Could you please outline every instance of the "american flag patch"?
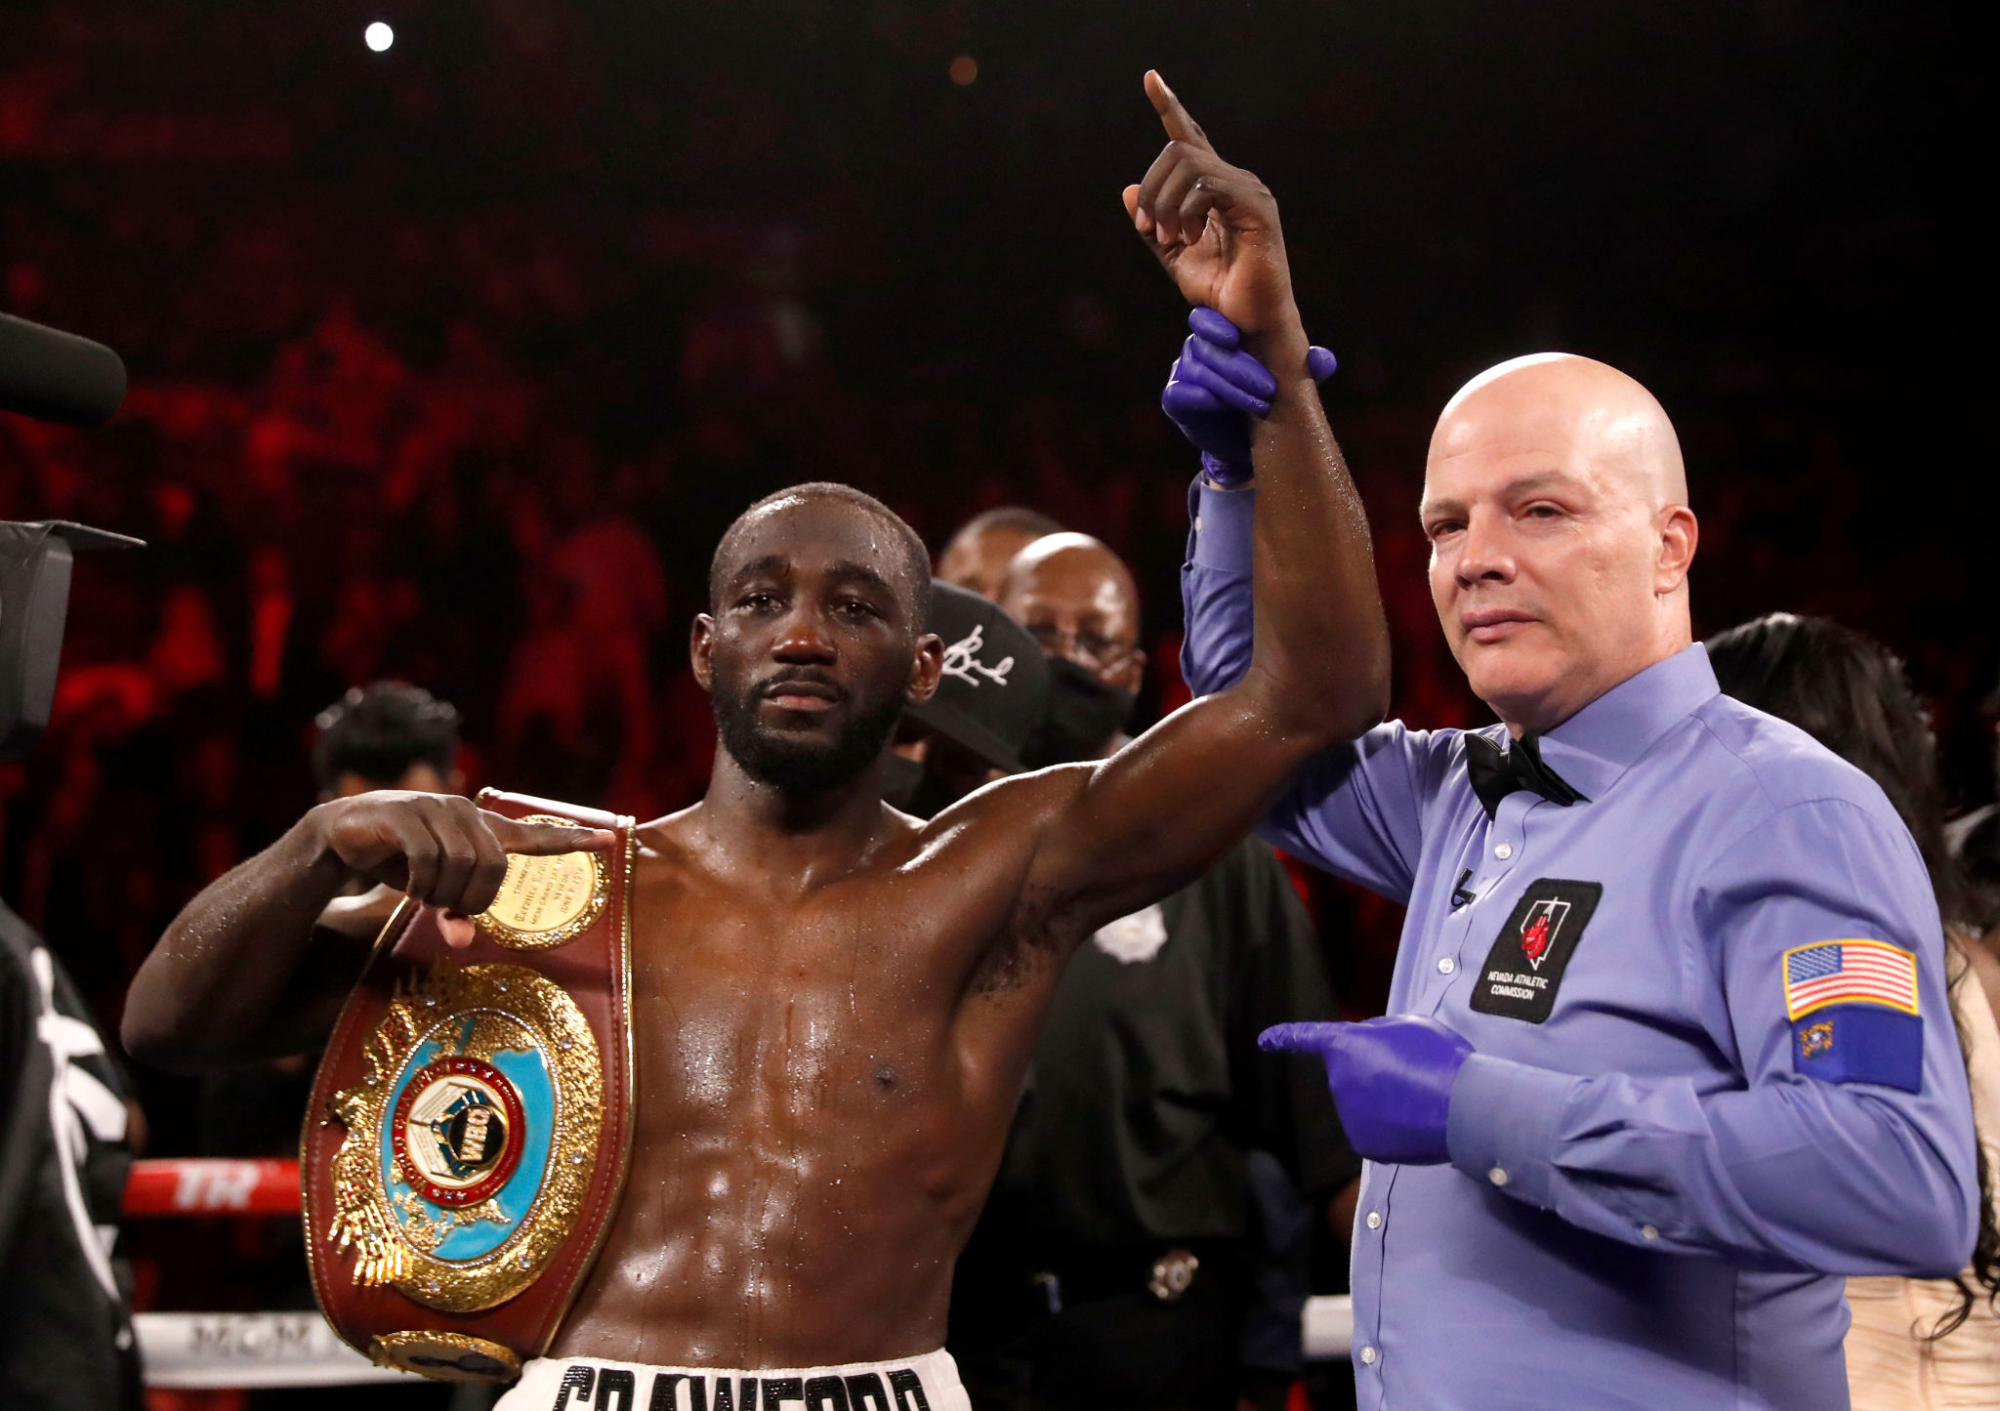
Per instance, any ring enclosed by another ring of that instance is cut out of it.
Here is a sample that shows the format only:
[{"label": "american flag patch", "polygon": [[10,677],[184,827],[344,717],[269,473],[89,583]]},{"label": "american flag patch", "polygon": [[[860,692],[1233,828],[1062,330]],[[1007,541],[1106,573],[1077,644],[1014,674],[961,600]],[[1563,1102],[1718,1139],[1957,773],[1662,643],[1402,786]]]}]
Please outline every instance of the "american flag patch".
[{"label": "american flag patch", "polygon": [[1901,947],[1868,938],[1818,942],[1788,950],[1783,956],[1787,1018],[1792,1021],[1828,1006],[1845,1003],[1881,1004],[1915,1016],[1919,1013],[1915,955]]}]

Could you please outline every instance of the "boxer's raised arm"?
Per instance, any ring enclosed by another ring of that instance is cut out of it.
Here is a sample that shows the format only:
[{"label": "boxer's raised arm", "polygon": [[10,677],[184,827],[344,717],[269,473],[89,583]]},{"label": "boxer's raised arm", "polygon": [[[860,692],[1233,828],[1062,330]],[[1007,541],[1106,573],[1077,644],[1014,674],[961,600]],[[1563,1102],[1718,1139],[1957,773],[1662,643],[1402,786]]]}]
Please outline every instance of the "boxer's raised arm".
[{"label": "boxer's raised arm", "polygon": [[481,810],[463,797],[384,790],[329,802],[310,810],[282,839],[206,887],[175,918],[132,982],[121,1027],[125,1047],[136,1059],[179,1071],[308,1050],[325,1038],[387,913],[382,905],[340,896],[355,879],[366,879],[447,911],[473,916],[489,907],[505,875],[507,853],[544,854],[610,847],[614,835],[602,830],[521,822]]},{"label": "boxer's raised arm", "polygon": [[1364,511],[1326,420],[1307,361],[1308,343],[1293,297],[1276,203],[1255,175],[1224,162],[1158,75],[1147,75],[1147,90],[1171,139],[1142,182],[1125,190],[1126,211],[1189,302],[1216,309],[1243,331],[1244,346],[1279,379],[1270,413],[1255,424],[1252,452],[1259,486],[1254,523],[1254,645],[1248,669],[1236,684],[1177,712],[1110,760],[1040,783],[1046,814],[1024,893],[1028,905],[1069,910],[1080,933],[1190,879],[1255,822],[1295,770],[1322,749],[1357,736],[1381,720],[1387,706],[1388,642]]}]

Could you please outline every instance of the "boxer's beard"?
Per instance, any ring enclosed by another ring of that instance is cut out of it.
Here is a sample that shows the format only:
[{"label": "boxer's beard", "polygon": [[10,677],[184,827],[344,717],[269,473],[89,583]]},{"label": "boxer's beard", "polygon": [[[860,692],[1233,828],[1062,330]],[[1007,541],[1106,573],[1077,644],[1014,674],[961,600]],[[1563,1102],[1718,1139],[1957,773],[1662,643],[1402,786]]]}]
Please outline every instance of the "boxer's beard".
[{"label": "boxer's beard", "polygon": [[846,785],[882,753],[898,723],[902,708],[900,693],[877,701],[854,701],[855,708],[838,737],[829,743],[805,740],[768,730],[758,721],[756,686],[713,690],[712,699],[721,744],[747,775],[788,795],[813,795]]}]

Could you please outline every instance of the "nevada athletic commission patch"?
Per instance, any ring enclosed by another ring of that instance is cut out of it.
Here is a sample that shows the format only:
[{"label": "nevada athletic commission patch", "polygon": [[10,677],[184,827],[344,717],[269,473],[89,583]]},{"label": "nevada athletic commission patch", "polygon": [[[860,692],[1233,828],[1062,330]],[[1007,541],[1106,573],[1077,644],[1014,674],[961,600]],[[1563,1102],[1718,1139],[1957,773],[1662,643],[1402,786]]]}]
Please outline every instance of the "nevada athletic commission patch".
[{"label": "nevada athletic commission patch", "polygon": [[1538,1024],[1551,1014],[1564,972],[1603,894],[1602,883],[1560,879],[1539,879],[1530,884],[1494,942],[1476,980],[1470,1006],[1474,1011],[1511,1017]]},{"label": "nevada athletic commission patch", "polygon": [[1794,1031],[1794,1067],[1800,1075],[1835,1083],[1866,1082],[1921,1092],[1922,1036],[1916,955],[1902,947],[1874,939],[1844,939],[1811,943],[1786,950],[1781,961],[1786,1016]]}]

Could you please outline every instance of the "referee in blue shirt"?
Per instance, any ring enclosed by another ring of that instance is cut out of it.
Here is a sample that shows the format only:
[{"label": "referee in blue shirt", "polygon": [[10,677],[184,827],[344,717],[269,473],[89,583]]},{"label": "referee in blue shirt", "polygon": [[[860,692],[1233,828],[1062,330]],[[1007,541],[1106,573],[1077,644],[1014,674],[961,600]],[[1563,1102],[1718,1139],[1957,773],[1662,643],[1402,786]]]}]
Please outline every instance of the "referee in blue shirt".
[{"label": "referee in blue shirt", "polygon": [[[1322,1055],[1352,1145],[1369,1158],[1354,1235],[1355,1365],[1361,1406],[1405,1408],[1845,1408],[1843,1274],[1955,1274],[1974,1243],[1979,1195],[1967,1085],[1944,989],[1941,922],[1918,849],[1877,786],[1795,728],[1724,697],[1690,627],[1687,576],[1698,538],[1674,431],[1657,401],[1625,374],[1581,358],[1547,355],[1507,362],[1470,382],[1444,410],[1430,446],[1421,512],[1436,610],[1458,663],[1504,724],[1475,732],[1382,726],[1308,768],[1268,816],[1265,838],[1409,907],[1386,1017],[1359,1025],[1283,1025],[1266,1043]],[[1164,402],[1205,456],[1187,568],[1185,674],[1197,694],[1217,690],[1245,671],[1251,646],[1251,469],[1241,411],[1313,392],[1307,367],[1264,370],[1239,352],[1228,324],[1201,310]]]}]

